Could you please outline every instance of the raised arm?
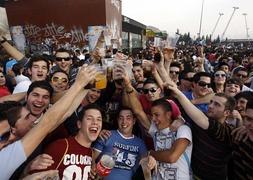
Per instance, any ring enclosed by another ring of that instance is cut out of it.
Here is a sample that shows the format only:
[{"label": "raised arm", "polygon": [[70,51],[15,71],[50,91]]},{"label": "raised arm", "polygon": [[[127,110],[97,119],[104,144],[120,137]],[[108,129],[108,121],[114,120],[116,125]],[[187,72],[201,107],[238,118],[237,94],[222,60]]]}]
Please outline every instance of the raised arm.
[{"label": "raised arm", "polygon": [[125,86],[125,90],[127,95],[128,95],[128,101],[133,111],[137,118],[140,122],[145,129],[148,130],[151,124],[146,114],[143,110],[142,106],[137,96],[137,93],[134,88],[133,88],[129,79],[126,72],[124,72],[123,74],[122,72],[123,78],[123,82]]},{"label": "raised arm", "polygon": [[6,51],[9,55],[18,61],[24,58],[25,57],[24,54],[23,54],[9,43],[4,37],[0,36],[1,45]]},{"label": "raised arm", "polygon": [[79,71],[75,82],[64,96],[51,107],[44,115],[39,123],[33,128],[21,139],[24,149],[26,155],[29,156],[38,145],[45,137],[46,135],[60,125],[64,120],[64,116],[73,103],[75,98],[77,98],[80,92],[83,91],[83,87],[85,87],[90,81],[94,79],[96,72],[95,68],[91,67],[87,67],[83,66]]},{"label": "raised arm", "polygon": [[207,116],[202,112],[194,105],[190,102],[190,101],[177,87],[177,85],[173,82],[169,82],[167,88],[172,90],[174,97],[178,99],[178,100],[189,117],[199,126],[204,129],[208,129],[209,125],[209,122]]}]

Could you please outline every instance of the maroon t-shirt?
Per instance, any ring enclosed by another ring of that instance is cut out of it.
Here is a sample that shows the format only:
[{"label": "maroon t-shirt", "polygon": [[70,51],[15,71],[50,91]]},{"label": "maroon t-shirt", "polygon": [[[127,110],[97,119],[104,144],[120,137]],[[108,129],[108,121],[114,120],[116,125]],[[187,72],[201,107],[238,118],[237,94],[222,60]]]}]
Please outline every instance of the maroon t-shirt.
[{"label": "maroon t-shirt", "polygon": [[[62,139],[58,140],[51,144],[46,148],[44,153],[48,154],[53,157],[54,163],[52,166],[48,167],[48,169],[46,170],[52,169],[56,169],[59,163],[60,163],[60,164],[58,168],[59,172],[60,179],[66,179],[70,180],[75,179],[88,179],[88,172],[90,172],[92,157],[92,153],[91,148],[87,148],[81,145],[76,141],[74,137],[69,137],[71,138],[67,138],[68,144],[69,144],[68,149],[65,155],[64,154],[66,150],[67,145],[65,139]],[[61,163],[60,162],[62,159]]]}]

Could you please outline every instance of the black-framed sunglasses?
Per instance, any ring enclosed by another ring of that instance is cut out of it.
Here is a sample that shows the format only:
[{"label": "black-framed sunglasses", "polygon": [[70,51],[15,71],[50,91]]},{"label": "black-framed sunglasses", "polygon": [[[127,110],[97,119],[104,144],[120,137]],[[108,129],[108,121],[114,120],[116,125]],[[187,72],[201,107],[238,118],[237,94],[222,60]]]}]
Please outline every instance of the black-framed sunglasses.
[{"label": "black-framed sunglasses", "polygon": [[171,75],[172,74],[174,73],[178,75],[180,72],[178,71],[170,71]]},{"label": "black-framed sunglasses", "polygon": [[60,61],[64,60],[65,61],[70,61],[72,59],[69,57],[56,57],[55,60],[60,62]]},{"label": "black-framed sunglasses", "polygon": [[11,133],[11,129],[1,135],[0,138],[0,142],[6,142],[9,138]]},{"label": "black-framed sunglasses", "polygon": [[149,89],[142,89],[142,90],[144,94],[148,94],[148,92],[155,93],[156,92],[158,88],[151,88]]},{"label": "black-framed sunglasses", "polygon": [[213,76],[217,77],[226,77],[226,74],[220,74],[218,73]]},{"label": "black-framed sunglasses", "polygon": [[144,92],[143,91],[143,88],[136,88],[136,91],[140,93]]},{"label": "black-framed sunglasses", "polygon": [[207,83],[203,81],[199,81],[198,84],[198,85],[202,87],[206,87],[210,88],[211,87],[211,83]]}]

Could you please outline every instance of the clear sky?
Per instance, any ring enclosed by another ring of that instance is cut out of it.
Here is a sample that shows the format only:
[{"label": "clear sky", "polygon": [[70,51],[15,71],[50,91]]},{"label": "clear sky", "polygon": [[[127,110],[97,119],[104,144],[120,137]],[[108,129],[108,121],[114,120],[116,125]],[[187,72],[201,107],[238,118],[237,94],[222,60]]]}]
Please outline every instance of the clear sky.
[{"label": "clear sky", "polygon": [[[161,30],[165,30],[171,33],[176,32],[177,27],[180,31],[180,33],[190,32],[192,37],[195,35],[196,36],[199,31],[201,12],[202,0],[133,0],[122,0],[122,14],[127,16],[146,25],[155,26]],[[202,25],[202,30],[201,34],[211,34],[214,28],[219,16],[219,12],[224,14],[221,18],[214,33],[214,37],[223,33],[233,11],[233,7],[239,7],[239,9],[235,11],[234,15],[225,34],[225,37],[232,38],[246,38],[245,16],[241,15],[244,13],[247,13],[247,20],[249,36],[251,38],[253,38],[253,0],[204,0],[203,16]]]}]

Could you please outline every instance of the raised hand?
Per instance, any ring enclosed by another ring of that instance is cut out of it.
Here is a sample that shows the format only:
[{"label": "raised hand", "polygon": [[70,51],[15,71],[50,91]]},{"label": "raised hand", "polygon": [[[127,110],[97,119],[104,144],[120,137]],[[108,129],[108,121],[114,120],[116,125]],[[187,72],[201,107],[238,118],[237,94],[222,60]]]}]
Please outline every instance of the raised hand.
[{"label": "raised hand", "polygon": [[95,67],[91,65],[90,66],[84,65],[79,69],[78,75],[77,73],[75,84],[76,83],[81,86],[84,87],[89,83],[93,81],[94,81],[95,77],[95,76],[97,72]]}]

